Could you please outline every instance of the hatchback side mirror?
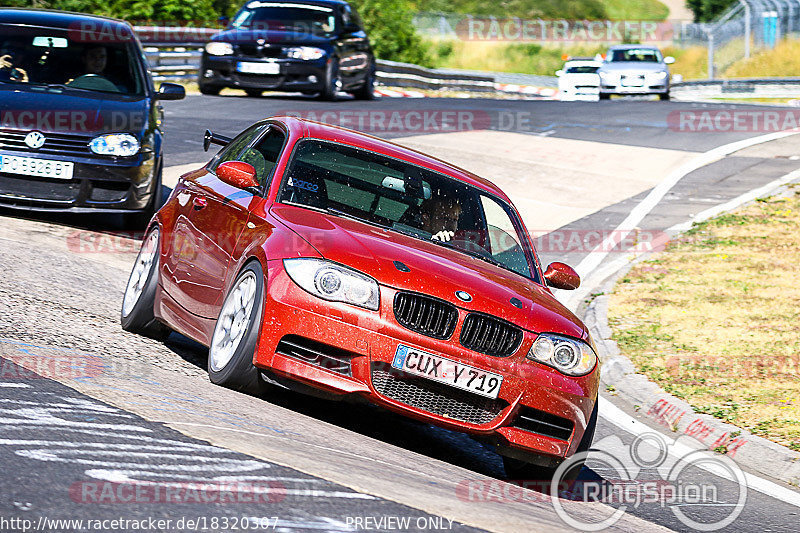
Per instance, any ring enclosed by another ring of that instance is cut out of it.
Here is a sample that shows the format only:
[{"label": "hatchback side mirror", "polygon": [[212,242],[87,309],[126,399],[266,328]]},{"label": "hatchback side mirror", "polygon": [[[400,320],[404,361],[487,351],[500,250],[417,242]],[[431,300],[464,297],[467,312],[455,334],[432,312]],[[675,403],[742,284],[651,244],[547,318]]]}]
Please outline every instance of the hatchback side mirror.
[{"label": "hatchback side mirror", "polygon": [[158,92],[158,98],[161,100],[180,100],[185,98],[185,91],[184,87],[178,84],[166,82],[160,85]]},{"label": "hatchback side mirror", "polygon": [[562,71],[564,70],[559,70],[555,72],[555,75],[558,77],[562,76],[564,72]]},{"label": "hatchback side mirror", "polygon": [[581,282],[580,278],[576,271],[571,267],[561,262],[553,262],[548,267],[544,274],[547,285],[554,288],[566,290],[573,290],[578,288]]},{"label": "hatchback side mirror", "polygon": [[239,161],[228,161],[219,165],[216,170],[217,177],[225,183],[240,189],[247,189],[260,186],[256,177],[256,171],[254,167],[247,163]]}]

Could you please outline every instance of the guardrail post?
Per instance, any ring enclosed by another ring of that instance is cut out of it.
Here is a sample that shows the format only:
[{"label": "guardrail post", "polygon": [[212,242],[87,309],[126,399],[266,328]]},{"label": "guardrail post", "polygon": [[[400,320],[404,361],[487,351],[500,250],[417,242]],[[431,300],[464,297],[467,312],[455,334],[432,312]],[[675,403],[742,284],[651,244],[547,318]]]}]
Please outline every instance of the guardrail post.
[{"label": "guardrail post", "polygon": [[709,32],[708,37],[708,79],[713,80],[715,76],[714,67],[714,38],[713,34]]}]

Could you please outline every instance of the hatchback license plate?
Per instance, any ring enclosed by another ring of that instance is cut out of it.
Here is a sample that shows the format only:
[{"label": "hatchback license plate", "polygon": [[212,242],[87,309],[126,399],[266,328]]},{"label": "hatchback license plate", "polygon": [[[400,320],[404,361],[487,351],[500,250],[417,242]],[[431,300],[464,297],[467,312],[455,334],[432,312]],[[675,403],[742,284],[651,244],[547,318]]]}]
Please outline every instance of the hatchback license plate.
[{"label": "hatchback license plate", "polygon": [[58,179],[71,180],[73,176],[74,164],[70,162],[56,161],[36,158],[15,156],[0,154],[0,172],[5,173]]},{"label": "hatchback license plate", "polygon": [[280,74],[280,65],[277,63],[268,63],[246,62],[239,62],[237,66],[237,70],[242,73],[254,74],[275,75]]},{"label": "hatchback license plate", "polygon": [[486,397],[496,399],[504,377],[500,375],[478,369],[468,365],[402,345],[398,345],[395,356],[392,363],[392,367],[408,373],[420,376]]}]

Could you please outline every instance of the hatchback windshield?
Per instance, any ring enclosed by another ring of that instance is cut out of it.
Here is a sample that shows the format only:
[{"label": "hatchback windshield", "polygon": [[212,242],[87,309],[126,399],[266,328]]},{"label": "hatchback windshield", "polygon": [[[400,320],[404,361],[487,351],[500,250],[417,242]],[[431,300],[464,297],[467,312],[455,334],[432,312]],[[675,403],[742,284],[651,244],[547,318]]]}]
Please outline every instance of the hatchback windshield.
[{"label": "hatchback windshield", "polygon": [[136,49],[132,40],[119,42],[99,42],[95,40],[78,38],[82,33],[59,29],[37,28],[25,28],[0,24],[0,83],[6,83],[55,86],[65,89],[125,95],[143,95],[144,85],[141,72],[135,60]]},{"label": "hatchback windshield", "polygon": [[566,72],[570,74],[592,74],[597,72],[600,67],[596,66],[582,65],[584,66],[572,66],[566,68]]},{"label": "hatchback windshield", "polygon": [[505,202],[464,183],[427,169],[368,151],[319,140],[300,141],[289,166],[279,198],[281,202],[317,208],[338,216],[351,217],[421,239],[450,247],[529,278],[534,277],[522,244],[526,242],[519,233],[520,225],[513,211]]},{"label": "hatchback windshield", "polygon": [[254,1],[247,4],[235,17],[231,24],[232,29],[249,29],[287,31],[320,35],[328,35],[334,33],[336,26],[336,17],[334,11],[328,7],[306,4],[281,3],[277,6],[271,2]]},{"label": "hatchback windshield", "polygon": [[661,62],[661,56],[659,50],[644,48],[642,49],[623,49],[613,50],[609,61],[614,62]]}]

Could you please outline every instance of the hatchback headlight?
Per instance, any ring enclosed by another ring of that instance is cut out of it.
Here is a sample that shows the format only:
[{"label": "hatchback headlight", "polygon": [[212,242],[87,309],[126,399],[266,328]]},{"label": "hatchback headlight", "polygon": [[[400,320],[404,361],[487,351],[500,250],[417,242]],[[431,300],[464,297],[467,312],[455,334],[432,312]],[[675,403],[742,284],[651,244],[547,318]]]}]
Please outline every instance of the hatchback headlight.
[{"label": "hatchback headlight", "polygon": [[140,144],[136,137],[130,134],[124,133],[119,134],[108,134],[95,137],[89,144],[89,148],[94,154],[128,157],[137,154],[140,148]]},{"label": "hatchback headlight", "polygon": [[224,42],[210,42],[206,44],[205,49],[208,54],[216,56],[232,55],[234,52],[233,47],[230,43]]},{"label": "hatchback headlight", "polygon": [[379,289],[378,284],[374,279],[351,268],[325,260],[310,258],[284,259],[284,266],[289,276],[295,283],[308,292],[320,298],[327,300],[348,303],[375,311],[379,309]]},{"label": "hatchback headlight", "polygon": [[659,71],[661,72],[656,72],[651,74],[653,78],[660,81],[666,79],[668,73],[664,71]]},{"label": "hatchback headlight", "polygon": [[597,365],[597,357],[591,346],[580,340],[569,337],[542,332],[534,343],[527,355],[528,359],[542,363],[555,368],[565,374],[573,376],[581,376],[590,372]]},{"label": "hatchback headlight", "polygon": [[293,59],[310,60],[314,60],[319,59],[325,55],[325,50],[315,47],[300,46],[302,47],[291,47],[285,49],[286,56]]}]

